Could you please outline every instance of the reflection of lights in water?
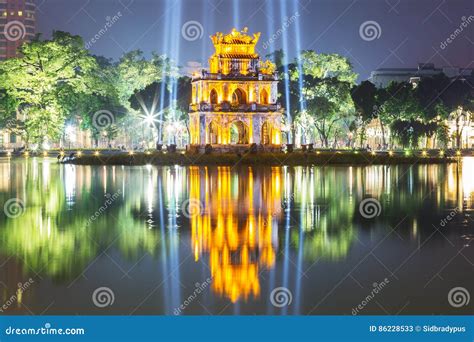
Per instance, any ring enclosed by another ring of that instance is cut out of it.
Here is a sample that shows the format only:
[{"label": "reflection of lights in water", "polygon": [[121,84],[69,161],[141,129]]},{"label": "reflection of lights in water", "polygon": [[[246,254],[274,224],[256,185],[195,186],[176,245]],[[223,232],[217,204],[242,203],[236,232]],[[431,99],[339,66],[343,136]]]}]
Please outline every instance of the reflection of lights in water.
[{"label": "reflection of lights in water", "polygon": [[411,234],[412,238],[416,238],[418,235],[418,225],[416,217],[415,219],[414,217],[411,231]]},{"label": "reflection of lights in water", "polygon": [[43,187],[45,187],[49,184],[50,180],[50,164],[48,160],[43,160],[42,163],[42,175]]},{"label": "reflection of lights in water", "polygon": [[464,198],[469,198],[474,191],[474,177],[472,176],[474,173],[474,158],[470,157],[466,157],[462,159],[462,184],[464,196]]},{"label": "reflection of lights in water", "polygon": [[103,193],[106,194],[107,192],[107,167],[105,166],[103,166]]},{"label": "reflection of lights in water", "polygon": [[68,206],[72,206],[74,203],[76,183],[76,166],[74,165],[64,165],[64,186],[66,197],[66,202]]},{"label": "reflection of lights in water", "polygon": [[[193,250],[196,262],[200,259],[202,253],[208,253],[212,279],[212,287],[213,291],[235,302],[242,298],[246,300],[249,296],[258,297],[260,294],[259,267],[269,269],[275,264],[275,249],[273,245],[274,216],[280,213],[279,209],[281,196],[279,192],[281,185],[276,183],[281,181],[279,168],[272,168],[271,177],[262,179],[263,184],[256,184],[251,170],[246,177],[239,178],[227,167],[219,167],[217,172],[201,173],[199,168],[190,168],[190,200],[200,200],[201,196],[206,198],[205,208],[213,208],[215,211],[205,210],[203,214],[195,213],[190,218]],[[254,208],[254,196],[261,201],[259,206]],[[208,187],[215,190],[212,196],[208,196]],[[235,201],[239,201],[239,206],[235,208]],[[254,193],[257,189],[263,192],[259,194]],[[259,209],[256,214],[253,209]],[[240,220],[244,216],[244,221]]]},{"label": "reflection of lights in water", "polygon": [[154,225],[153,214],[153,208],[154,194],[156,186],[153,175],[151,172],[151,166],[147,164],[146,169],[148,173],[148,181],[146,187],[146,195],[148,215],[149,218],[147,222],[149,223],[148,229],[152,229]]}]

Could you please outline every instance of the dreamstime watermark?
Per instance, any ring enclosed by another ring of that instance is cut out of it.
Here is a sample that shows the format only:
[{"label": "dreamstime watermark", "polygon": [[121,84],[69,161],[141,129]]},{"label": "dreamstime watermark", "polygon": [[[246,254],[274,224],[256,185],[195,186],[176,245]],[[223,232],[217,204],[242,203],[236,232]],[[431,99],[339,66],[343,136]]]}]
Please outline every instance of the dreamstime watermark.
[{"label": "dreamstime watermark", "polygon": [[367,198],[363,200],[362,200],[359,205],[359,212],[361,216],[367,219],[371,219],[376,217],[379,216],[382,210],[380,202],[377,199],[373,198]]},{"label": "dreamstime watermark", "polygon": [[106,18],[106,22],[102,28],[87,42],[86,43],[84,48],[89,49],[105,35],[122,16],[122,14],[119,10],[113,17],[107,16]]},{"label": "dreamstime watermark", "polygon": [[458,28],[457,28],[451,33],[447,39],[440,43],[440,47],[443,51],[450,44],[460,35],[461,35],[465,28],[466,29],[474,20],[474,16],[470,15],[469,17],[463,16],[461,19],[462,21]]},{"label": "dreamstime watermark", "polygon": [[380,38],[382,33],[382,31],[381,27],[378,22],[374,21],[370,20],[372,21],[366,21],[361,24],[359,28],[359,34],[362,39],[366,41],[372,41]]},{"label": "dreamstime watermark", "polygon": [[15,20],[7,23],[4,27],[4,34],[6,39],[10,41],[15,42],[19,40],[24,38],[26,34],[26,27],[21,21]]},{"label": "dreamstime watermark", "polygon": [[2,313],[12,306],[15,302],[20,303],[19,297],[20,299],[22,295],[28,288],[30,288],[34,281],[31,277],[24,283],[18,283],[16,293],[8,298],[0,308],[0,312]]},{"label": "dreamstime watermark", "polygon": [[11,198],[5,202],[4,207],[3,207],[5,215],[10,218],[17,218],[24,214],[25,208],[25,206],[24,201],[18,198]]},{"label": "dreamstime watermark", "polygon": [[5,334],[8,335],[85,335],[85,329],[81,328],[53,328],[50,323],[44,323],[44,327],[36,328],[17,328],[10,326],[5,329]]},{"label": "dreamstime watermark", "polygon": [[270,301],[272,305],[278,308],[281,308],[286,306],[290,306],[293,298],[292,293],[288,288],[284,287],[278,287],[274,289],[273,289],[271,293],[270,294]]},{"label": "dreamstime watermark", "polygon": [[187,199],[183,202],[181,207],[182,209],[183,215],[188,218],[189,218],[200,215],[203,211],[203,205],[200,200],[193,198],[189,199]]},{"label": "dreamstime watermark", "polygon": [[470,301],[470,294],[468,290],[466,288],[462,287],[455,287],[450,290],[448,294],[448,301],[451,306],[455,308],[459,308],[468,305]]},{"label": "dreamstime watermark", "polygon": [[109,206],[113,204],[115,200],[119,198],[122,193],[120,189],[111,195],[112,194],[106,194],[105,197],[107,198],[104,203],[87,221],[86,226],[88,226],[93,222],[109,208]]},{"label": "dreamstime watermark", "polygon": [[449,213],[445,218],[441,219],[440,224],[441,227],[445,227],[449,222],[451,222],[458,212],[459,210],[460,209],[456,208],[449,212]]},{"label": "dreamstime watermark", "polygon": [[185,40],[190,41],[195,41],[203,38],[204,29],[201,23],[197,21],[193,20],[191,20],[183,24],[181,31],[182,36]]},{"label": "dreamstime watermark", "polygon": [[292,16],[288,17],[285,17],[285,18],[281,27],[266,41],[262,45],[265,50],[269,48],[271,44],[272,44],[280,38],[288,29],[297,19],[297,18],[301,16],[299,12],[295,12]]},{"label": "dreamstime watermark", "polygon": [[97,130],[101,130],[106,129],[115,123],[115,117],[113,113],[107,110],[100,110],[96,112],[95,112],[92,118],[92,124]]},{"label": "dreamstime watermark", "polygon": [[390,282],[388,278],[385,278],[384,280],[379,283],[373,283],[373,288],[371,292],[362,300],[362,302],[352,309],[352,315],[356,315],[361,311],[375,298],[377,294],[381,292]]},{"label": "dreamstime watermark", "polygon": [[197,283],[195,284],[195,288],[192,294],[188,296],[180,306],[174,309],[174,315],[180,315],[202,292],[211,284],[212,280],[211,278],[207,278],[203,283]]},{"label": "dreamstime watermark", "polygon": [[113,305],[113,304],[115,300],[115,295],[111,288],[105,287],[100,287],[96,289],[95,289],[92,295],[92,301],[96,307],[103,308]]},{"label": "dreamstime watermark", "polygon": [[372,119],[379,118],[382,113],[383,113],[384,109],[384,105],[378,106],[379,105],[374,105],[373,108],[373,110],[371,114],[372,115]]}]

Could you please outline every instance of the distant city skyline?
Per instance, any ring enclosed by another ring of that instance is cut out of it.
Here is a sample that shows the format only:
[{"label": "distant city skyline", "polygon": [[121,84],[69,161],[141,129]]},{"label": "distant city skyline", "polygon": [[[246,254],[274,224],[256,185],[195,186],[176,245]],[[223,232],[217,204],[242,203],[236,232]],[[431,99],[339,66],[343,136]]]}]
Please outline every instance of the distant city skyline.
[{"label": "distant city skyline", "polygon": [[[257,47],[261,57],[282,47],[291,62],[298,50],[311,49],[321,53],[337,53],[349,58],[361,80],[369,78],[371,71],[381,68],[414,68],[420,63],[434,63],[436,67],[455,67],[472,68],[474,64],[474,11],[474,7],[469,0],[437,1],[420,0],[415,3],[409,0],[340,0],[336,1],[320,0],[282,0],[278,1],[262,0],[195,0],[191,1],[161,0],[106,0],[99,2],[84,0],[38,0],[38,29],[45,37],[49,37],[53,29],[66,31],[82,36],[92,52],[116,60],[125,52],[136,49],[143,50],[148,57],[152,51],[164,54],[177,61],[180,66],[207,67],[207,60],[213,49],[209,36],[216,32],[229,32],[235,26],[238,30],[248,27],[250,32],[263,32]],[[192,35],[194,27],[198,36],[185,37],[187,27]]]}]

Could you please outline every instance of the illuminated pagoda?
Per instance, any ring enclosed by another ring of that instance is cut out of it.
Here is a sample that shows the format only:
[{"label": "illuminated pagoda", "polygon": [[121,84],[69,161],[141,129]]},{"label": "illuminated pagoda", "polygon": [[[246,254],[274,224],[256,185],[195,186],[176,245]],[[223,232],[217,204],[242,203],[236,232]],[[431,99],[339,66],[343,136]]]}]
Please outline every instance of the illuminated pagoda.
[{"label": "illuminated pagoda", "polygon": [[232,146],[245,146],[254,143],[264,145],[268,148],[279,147],[281,140],[281,126],[282,110],[277,101],[278,89],[278,77],[273,63],[269,61],[262,61],[254,49],[259,40],[260,33],[256,33],[251,36],[247,35],[247,27],[241,33],[234,28],[230,34],[217,33],[211,37],[216,51],[209,60],[210,71],[203,70],[192,77],[192,102],[190,106],[190,144],[196,146],[211,144],[213,147],[226,149]]}]

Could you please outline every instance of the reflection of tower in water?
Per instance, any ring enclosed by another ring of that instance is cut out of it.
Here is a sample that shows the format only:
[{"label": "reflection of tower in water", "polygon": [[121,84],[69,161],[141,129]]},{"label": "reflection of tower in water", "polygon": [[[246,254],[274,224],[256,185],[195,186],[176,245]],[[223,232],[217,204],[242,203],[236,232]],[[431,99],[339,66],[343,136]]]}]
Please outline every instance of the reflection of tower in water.
[{"label": "reflection of tower in water", "polygon": [[241,298],[247,299],[251,295],[257,298],[260,294],[259,272],[264,269],[270,269],[275,264],[275,253],[277,242],[277,228],[276,219],[280,216],[281,208],[281,196],[280,192],[282,179],[278,168],[273,169],[271,175],[264,173],[255,182],[252,169],[241,169],[237,172],[233,172],[230,167],[221,167],[214,170],[194,168],[190,168],[190,200],[202,203],[202,213],[193,213],[190,219],[192,234],[192,243],[196,262],[204,255],[208,253],[212,279],[212,288],[214,292],[226,297],[235,302]]}]

